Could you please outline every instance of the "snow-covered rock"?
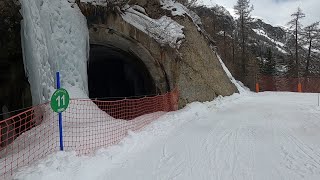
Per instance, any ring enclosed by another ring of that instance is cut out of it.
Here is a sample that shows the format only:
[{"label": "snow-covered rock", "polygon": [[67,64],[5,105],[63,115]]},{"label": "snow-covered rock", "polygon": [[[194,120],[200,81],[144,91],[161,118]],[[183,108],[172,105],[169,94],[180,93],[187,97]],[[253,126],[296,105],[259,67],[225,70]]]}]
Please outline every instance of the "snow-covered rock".
[{"label": "snow-covered rock", "polygon": [[171,11],[172,15],[175,16],[184,16],[186,15],[190,17],[193,21],[196,26],[200,25],[202,24],[201,19],[197,14],[186,7],[180,3],[176,2],[175,2],[172,0],[160,0],[160,4],[162,5],[162,8],[167,10]]},{"label": "snow-covered rock", "polygon": [[128,7],[124,7],[125,11],[122,17],[126,22],[132,25],[138,29],[152,37],[159,43],[164,45],[168,44],[170,47],[175,48],[179,48],[182,42],[182,38],[183,40],[185,36],[183,33],[183,29],[184,27],[177,23],[177,22],[166,16],[163,16],[159,19],[153,19],[147,16],[140,7],[139,11],[136,10],[138,6],[131,7],[126,6]]}]

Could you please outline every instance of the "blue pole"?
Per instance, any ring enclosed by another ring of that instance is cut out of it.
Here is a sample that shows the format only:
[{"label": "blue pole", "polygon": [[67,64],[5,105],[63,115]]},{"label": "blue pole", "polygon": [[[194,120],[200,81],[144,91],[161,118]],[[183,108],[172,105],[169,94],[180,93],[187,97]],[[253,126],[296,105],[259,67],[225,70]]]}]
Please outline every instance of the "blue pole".
[{"label": "blue pole", "polygon": [[58,72],[56,72],[57,88],[58,89],[60,89],[60,73]]},{"label": "blue pole", "polygon": [[60,150],[63,151],[64,150],[63,141],[63,136],[62,121],[62,113],[59,113],[59,129],[60,143]]},{"label": "blue pole", "polygon": [[[60,149],[62,152],[64,148],[63,143],[63,134],[62,119],[62,113],[59,113],[59,129],[60,145]],[[59,86],[61,86],[60,81],[60,73],[58,72],[56,72],[57,90],[58,89],[62,88]]]}]

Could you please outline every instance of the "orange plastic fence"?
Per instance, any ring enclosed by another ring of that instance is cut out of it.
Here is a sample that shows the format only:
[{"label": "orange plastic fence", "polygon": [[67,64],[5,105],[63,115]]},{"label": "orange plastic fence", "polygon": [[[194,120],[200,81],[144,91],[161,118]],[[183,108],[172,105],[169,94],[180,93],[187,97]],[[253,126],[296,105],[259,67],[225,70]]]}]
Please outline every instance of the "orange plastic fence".
[{"label": "orange plastic fence", "polygon": [[260,91],[279,91],[298,92],[319,93],[320,91],[320,77],[299,77],[301,78],[294,77],[274,76],[261,76],[258,78],[259,90]]},{"label": "orange plastic fence", "polygon": [[[126,136],[128,131],[137,131],[162,115],[166,112],[173,111],[178,109],[178,91],[174,90],[165,94],[152,97],[146,97],[138,99],[128,99],[113,101],[105,101],[76,99],[72,99],[68,108],[63,114],[63,127],[64,149],[67,151],[75,151],[80,155],[91,153],[97,148],[110,146],[119,142]],[[0,126],[0,179],[6,179],[11,177],[14,170],[18,168],[29,164],[54,152],[59,151],[59,140],[58,115],[51,110],[50,104],[46,103],[32,108],[11,118],[1,121]]]}]

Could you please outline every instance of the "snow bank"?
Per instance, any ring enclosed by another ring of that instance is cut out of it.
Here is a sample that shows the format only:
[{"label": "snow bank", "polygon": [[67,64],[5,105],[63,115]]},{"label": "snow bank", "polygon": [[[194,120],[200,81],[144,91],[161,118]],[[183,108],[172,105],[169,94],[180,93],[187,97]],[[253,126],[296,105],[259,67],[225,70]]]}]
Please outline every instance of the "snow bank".
[{"label": "snow bank", "polygon": [[216,51],[212,45],[210,47],[215,53],[215,54],[217,57],[223,69],[230,80],[236,87],[238,90],[240,94],[248,94],[250,91],[251,90],[242,83],[243,82],[238,81],[234,78],[229,70],[224,63],[220,56]]},{"label": "snow bank", "polygon": [[137,6],[133,7],[135,8],[129,7],[125,7],[125,12],[122,16],[123,19],[128,23],[152,37],[159,43],[162,44],[167,44],[171,46],[169,47],[175,48],[179,48],[185,36],[183,33],[183,29],[184,27],[179,24],[170,18],[171,17],[164,16],[159,19],[153,19],[142,13],[136,10]]},{"label": "snow bank", "polygon": [[244,94],[249,92],[250,90],[249,88],[245,87],[243,83],[239,81],[238,81],[233,77],[231,73],[226,66],[219,55],[217,54],[216,54],[219,60],[220,64],[221,64],[223,69],[226,73],[230,80],[237,88],[240,94]]},{"label": "snow bank", "polygon": [[[55,84],[55,72],[60,70],[61,76],[61,80],[62,86],[68,90],[72,88],[82,92],[81,98],[87,97],[88,91],[87,84],[87,75],[86,62],[88,58],[89,44],[88,30],[86,20],[77,6],[78,5],[71,4],[66,0],[20,0],[22,7],[21,13],[23,17],[22,26],[22,43],[24,55],[24,62],[31,89],[33,104],[37,104],[47,102],[54,90]],[[78,97],[72,92],[70,92],[71,97]]]}]

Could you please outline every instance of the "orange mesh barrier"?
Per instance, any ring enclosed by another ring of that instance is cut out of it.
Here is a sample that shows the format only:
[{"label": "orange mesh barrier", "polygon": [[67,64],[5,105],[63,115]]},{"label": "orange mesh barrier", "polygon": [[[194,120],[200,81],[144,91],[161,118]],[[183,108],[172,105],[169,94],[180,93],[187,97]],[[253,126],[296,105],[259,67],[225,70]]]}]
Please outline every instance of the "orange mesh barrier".
[{"label": "orange mesh barrier", "polygon": [[[299,92],[301,89],[301,92],[315,93],[319,93],[320,91],[320,77],[304,77],[298,78],[294,77],[274,76],[261,76],[258,78],[259,86],[259,90],[262,91],[282,91],[295,92]],[[298,84],[300,83],[301,85]]]},{"label": "orange mesh barrier", "polygon": [[[173,91],[165,94],[152,97],[146,97],[138,99],[128,99],[113,101],[85,100],[86,99],[72,99],[68,108],[63,114],[63,128],[64,150],[69,151],[76,151],[78,155],[88,154],[94,152],[97,148],[106,147],[116,144],[126,136],[128,131],[137,131],[162,115],[166,112],[173,111],[178,109],[178,90]],[[29,164],[54,152],[59,151],[59,139],[58,114],[52,111],[49,102],[32,108],[11,118],[1,121],[0,126],[0,179],[9,179],[15,169]]]}]

